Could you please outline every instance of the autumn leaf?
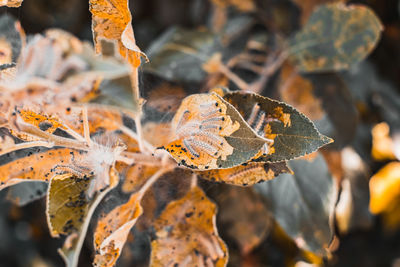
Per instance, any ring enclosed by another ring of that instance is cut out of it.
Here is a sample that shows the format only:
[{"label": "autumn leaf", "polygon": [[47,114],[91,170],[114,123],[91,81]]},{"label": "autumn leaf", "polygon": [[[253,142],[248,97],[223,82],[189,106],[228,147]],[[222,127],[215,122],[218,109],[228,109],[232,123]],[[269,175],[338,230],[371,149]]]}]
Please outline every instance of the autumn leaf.
[{"label": "autumn leaf", "polygon": [[400,204],[398,200],[400,195],[400,162],[391,162],[386,165],[381,169],[371,178],[369,183],[370,195],[370,205],[369,203],[370,211],[374,214],[382,214],[386,226],[389,230],[398,228],[400,224],[400,218],[399,214],[400,208]]},{"label": "autumn leaf", "polygon": [[132,194],[129,200],[125,204],[118,206],[99,219],[94,235],[94,245],[96,252],[93,265],[96,266],[114,266],[121,252],[130,231],[143,211],[143,210],[140,204],[141,197],[137,194]]},{"label": "autumn leaf", "polygon": [[3,163],[0,167],[0,180],[1,182],[0,189],[28,180],[37,181],[49,181],[56,173],[57,168],[60,164],[71,164],[73,161],[73,156],[74,150],[63,148],[44,150],[40,148],[35,148],[26,151],[22,157],[15,159],[10,158],[9,153],[8,156],[9,160]]},{"label": "autumn leaf", "polygon": [[294,175],[288,174],[283,174],[277,179],[264,183],[255,185],[255,189],[262,194],[275,219],[283,229],[287,235],[293,239],[299,248],[312,252],[320,256],[327,255],[327,249],[332,239],[333,233],[332,223],[334,210],[337,197],[337,189],[334,181],[332,178],[327,165],[321,155],[320,155],[311,162],[301,159],[290,161],[289,166],[294,171]]},{"label": "autumn leaf", "polygon": [[272,163],[256,162],[250,162],[242,165],[231,168],[225,169],[219,169],[207,171],[201,171],[197,173],[200,177],[214,182],[221,182],[229,184],[244,186],[249,186],[265,181],[270,180],[274,178],[282,173],[290,173],[291,171],[285,162]]},{"label": "autumn leaf", "polygon": [[12,7],[17,8],[15,7],[20,7],[23,1],[24,0],[0,0],[0,7],[3,6]]},{"label": "autumn leaf", "polygon": [[125,59],[135,68],[139,67],[141,62],[140,57],[145,56],[136,45],[131,22],[132,22],[132,17],[128,5],[128,0],[89,0],[89,9],[92,14],[92,28],[96,50],[97,54],[102,52],[101,39],[106,39],[117,42],[120,55]]},{"label": "autumn leaf", "polygon": [[213,3],[218,6],[222,8],[226,8],[232,6],[239,10],[239,11],[246,12],[250,12],[255,10],[256,6],[256,5],[253,0],[212,0]]},{"label": "autumn leaf", "polygon": [[156,232],[155,237],[151,244],[152,248],[150,262],[150,266],[167,266],[177,264],[185,264],[191,266],[226,266],[228,259],[228,254],[226,246],[223,241],[219,238],[216,228],[215,215],[216,217],[216,205],[208,199],[202,190],[197,187],[193,187],[183,198],[169,203],[158,219],[154,222],[154,228]]},{"label": "autumn leaf", "polygon": [[365,59],[370,52],[374,49],[379,39],[383,28],[381,23],[372,10],[367,7],[360,5],[351,5],[347,6],[341,3],[335,3],[320,6],[314,10],[307,23],[290,41],[290,59],[297,68],[302,72],[311,72],[334,71],[345,69]]},{"label": "autumn leaf", "polygon": [[119,178],[115,170],[111,167],[110,172],[110,182],[108,187],[104,188],[101,192],[97,192],[94,196],[90,197],[90,184],[97,178],[96,176],[78,177],[74,174],[66,172],[55,177],[50,184],[47,199],[47,206],[46,213],[50,231],[53,236],[58,236],[59,234],[68,235],[63,246],[59,251],[66,264],[67,267],[74,267],[78,266],[79,255],[88,229],[89,223],[96,208],[107,193],[115,187],[118,183]]},{"label": "autumn leaf", "polygon": [[208,169],[229,168],[246,162],[255,156],[264,144],[267,141],[258,136],[246,123],[236,109],[216,94],[195,94],[184,99],[172,122],[174,138],[172,142],[162,148],[168,151],[178,163],[190,168],[202,170]]},{"label": "autumn leaf", "polygon": [[133,165],[128,167],[126,171],[125,172],[125,178],[123,181],[122,187],[122,191],[125,193],[131,193],[136,191],[143,185],[145,181],[155,173],[159,168],[158,166],[148,166],[140,164],[135,164]]},{"label": "autumn leaf", "polygon": [[260,161],[275,162],[293,159],[313,152],[322,146],[331,143],[332,139],[320,134],[311,121],[305,116],[292,107],[284,103],[265,97],[256,94],[243,92],[232,92],[224,95],[224,99],[235,107],[242,115],[253,129],[260,136],[267,138],[271,141],[266,143],[261,152],[257,156],[255,160]]}]

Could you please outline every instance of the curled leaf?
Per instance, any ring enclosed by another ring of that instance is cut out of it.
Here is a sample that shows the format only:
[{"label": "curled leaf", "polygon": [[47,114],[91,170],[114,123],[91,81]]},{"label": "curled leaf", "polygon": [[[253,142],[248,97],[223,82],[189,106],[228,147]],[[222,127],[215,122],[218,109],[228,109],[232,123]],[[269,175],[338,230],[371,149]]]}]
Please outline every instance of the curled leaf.
[{"label": "curled leaf", "polygon": [[179,163],[190,168],[203,170],[207,169],[228,168],[244,163],[254,157],[264,144],[265,140],[255,134],[246,123],[234,107],[215,94],[195,94],[184,99],[173,120],[172,125],[174,137],[172,142],[162,148],[168,151],[174,158]]},{"label": "curled leaf", "polygon": [[154,224],[156,232],[156,238],[152,243],[152,249],[150,262],[150,266],[169,266],[184,264],[190,266],[226,266],[228,259],[228,254],[226,246],[223,241],[219,238],[216,228],[215,216],[216,214],[216,205],[209,200],[200,188],[194,187],[182,198],[176,201],[170,202]]},{"label": "curled leaf", "polygon": [[365,6],[359,5],[351,5],[347,6],[342,3],[320,5],[312,14],[307,23],[301,31],[295,35],[291,42],[290,52],[291,54],[290,58],[301,72],[310,72],[335,71],[349,68],[350,66],[359,62],[366,58],[376,45],[383,29],[382,24],[372,10]]},{"label": "curled leaf", "polygon": [[131,14],[128,5],[128,0],[89,0],[89,9],[93,16],[92,21],[92,27],[96,51],[98,53],[102,53],[101,39],[106,39],[117,42],[120,55],[130,63],[133,67],[138,68],[141,62],[140,59],[141,55],[145,56],[136,45],[131,22],[132,20]]},{"label": "curled leaf", "polygon": [[127,239],[129,233],[131,229],[135,224],[140,215],[142,214],[143,210],[140,204],[140,198],[138,194],[132,194],[128,202],[115,208],[109,213],[99,219],[94,235],[94,245],[96,250],[96,254],[94,260],[94,266],[101,266],[103,267],[114,266],[118,258]]},{"label": "curled leaf", "polygon": [[250,162],[242,165],[227,169],[221,169],[206,171],[202,171],[197,173],[200,177],[208,180],[217,182],[221,182],[229,184],[245,186],[249,186],[265,181],[270,180],[282,173],[289,173],[291,172],[289,168],[285,162],[272,163],[254,162]]},{"label": "curled leaf", "polygon": [[270,142],[265,144],[261,152],[255,160],[271,162],[283,161],[293,159],[313,152],[322,146],[331,143],[332,139],[320,134],[311,121],[304,115],[292,107],[284,103],[265,97],[256,94],[241,92],[234,92],[224,95],[224,99],[235,107],[243,116],[251,127],[261,136],[270,140]]}]

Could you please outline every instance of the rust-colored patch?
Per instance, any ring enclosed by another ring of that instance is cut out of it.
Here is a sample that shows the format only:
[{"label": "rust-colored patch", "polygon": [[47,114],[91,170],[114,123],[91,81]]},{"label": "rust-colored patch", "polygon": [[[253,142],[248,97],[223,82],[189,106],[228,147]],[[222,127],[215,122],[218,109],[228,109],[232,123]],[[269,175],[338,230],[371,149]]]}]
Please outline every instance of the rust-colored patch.
[{"label": "rust-colored patch", "polygon": [[274,110],[274,112],[273,117],[279,119],[284,125],[284,127],[289,127],[291,126],[291,122],[290,115],[289,113],[284,113],[282,107],[276,107]]},{"label": "rust-colored patch", "polygon": [[22,119],[26,122],[35,126],[41,130],[50,133],[52,133],[58,128],[66,129],[66,127],[62,125],[58,119],[50,115],[50,116],[43,114],[34,112],[30,110],[23,109],[19,109],[18,112]]}]

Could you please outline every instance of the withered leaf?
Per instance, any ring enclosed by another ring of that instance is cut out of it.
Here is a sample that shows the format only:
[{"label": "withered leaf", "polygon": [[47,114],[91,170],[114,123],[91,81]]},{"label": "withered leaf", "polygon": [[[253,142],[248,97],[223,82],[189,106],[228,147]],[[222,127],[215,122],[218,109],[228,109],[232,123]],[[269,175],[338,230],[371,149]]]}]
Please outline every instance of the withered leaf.
[{"label": "withered leaf", "polygon": [[316,8],[320,5],[328,3],[341,2],[345,3],[346,2],[349,0],[291,0],[297,5],[298,5],[301,10],[301,23],[304,24],[306,23],[310,15],[311,15],[315,8]]},{"label": "withered leaf", "polygon": [[380,38],[381,32],[383,28],[381,23],[372,10],[365,6],[359,5],[351,5],[347,6],[342,3],[335,3],[318,6],[314,11],[303,29],[294,36],[290,42],[290,59],[299,70],[303,72],[310,72],[335,71],[349,68],[350,66],[363,60],[374,48]]},{"label": "withered leaf", "polygon": [[265,181],[270,180],[282,173],[289,173],[291,172],[286,162],[269,163],[259,162],[250,162],[242,165],[227,169],[221,169],[206,171],[201,171],[197,173],[200,177],[211,181],[220,182],[236,185],[245,186],[249,186]]},{"label": "withered leaf", "polygon": [[63,247],[58,250],[65,262],[67,267],[78,267],[79,256],[93,213],[101,201],[118,183],[119,178],[114,168],[111,168],[109,174],[110,178],[110,182],[108,187],[97,193],[92,198],[88,198],[88,193],[90,188],[89,184],[98,177],[95,176],[86,178],[78,178],[74,175],[70,173],[62,174],[55,179],[50,186],[47,198],[47,208],[46,212],[51,233],[56,235],[60,233],[68,235],[64,243]]},{"label": "withered leaf", "polygon": [[15,7],[20,7],[23,1],[24,0],[0,0],[0,7],[3,6],[12,7],[17,8]]},{"label": "withered leaf", "polygon": [[206,30],[186,30],[181,28],[173,27],[166,32],[157,40],[151,45],[147,52],[148,55],[151,60],[150,63],[145,66],[145,70],[156,74],[168,80],[185,81],[201,81],[206,77],[206,73],[202,68],[202,66],[211,56],[222,48],[220,43],[214,34]]},{"label": "withered leaf", "polygon": [[256,94],[243,92],[232,92],[224,95],[224,99],[235,107],[240,112],[247,122],[259,135],[271,140],[271,142],[266,143],[256,160],[257,161],[278,162],[293,159],[313,152],[322,146],[331,143],[332,139],[320,134],[311,121],[305,116],[292,107],[284,103],[265,97]]},{"label": "withered leaf", "polygon": [[47,208],[46,212],[51,235],[57,238],[60,234],[67,235],[80,231],[88,211],[90,200],[86,193],[87,190],[93,177],[80,178],[74,174],[68,173],[57,175],[50,181],[48,192],[47,201]]},{"label": "withered leaf", "polygon": [[193,266],[226,266],[228,259],[228,252],[225,244],[219,237],[217,232],[215,220],[216,212],[216,205],[208,199],[202,190],[197,187],[193,187],[183,198],[169,203],[158,219],[155,221],[154,226],[156,233],[156,238],[152,243],[152,249],[150,262],[150,266],[168,266],[178,264]]},{"label": "withered leaf", "polygon": [[334,209],[337,197],[337,189],[334,181],[322,156],[318,155],[312,162],[300,159],[291,161],[289,163],[290,168],[294,171],[294,175],[287,174],[283,174],[277,179],[261,184],[255,185],[255,189],[262,194],[275,219],[283,229],[287,235],[291,237],[300,248],[310,251],[320,256],[326,255],[328,247],[331,241],[333,234],[332,224]]},{"label": "withered leaf", "polygon": [[122,191],[125,193],[131,193],[136,191],[144,184],[146,180],[152,176],[159,168],[158,166],[150,166],[139,164],[135,164],[132,166],[128,167],[126,171],[125,172],[125,178],[122,185]]},{"label": "withered leaf", "polygon": [[136,45],[131,22],[132,22],[132,17],[128,5],[129,0],[89,0],[89,9],[93,16],[92,19],[92,27],[96,51],[98,53],[102,52],[101,40],[106,39],[117,42],[120,55],[130,63],[135,68],[139,67],[141,62],[140,57],[145,56]]},{"label": "withered leaf", "polygon": [[49,133],[53,133],[57,128],[66,129],[59,120],[59,119],[53,116],[40,113],[37,113],[33,111],[25,109],[19,109],[17,111],[19,115],[25,122],[30,124],[33,125],[41,130]]},{"label": "withered leaf", "polygon": [[8,162],[0,166],[0,183],[1,181],[0,189],[28,180],[39,181],[48,181],[56,174],[54,168],[60,164],[71,164],[73,160],[71,153],[74,153],[74,150],[63,148],[53,149],[42,152],[27,152],[26,156]]},{"label": "withered leaf", "polygon": [[202,170],[208,169],[227,168],[239,165],[248,161],[255,156],[265,143],[265,140],[257,135],[248,125],[243,119],[236,109],[216,94],[195,94],[185,98],[172,121],[174,138],[172,142],[162,148],[168,151],[178,163],[190,168]]},{"label": "withered leaf", "polygon": [[143,210],[140,204],[141,199],[139,194],[132,194],[128,202],[113,209],[110,213],[103,215],[98,222],[94,235],[94,245],[96,252],[94,260],[94,266],[101,266],[103,267],[114,266],[118,258],[127,239],[129,233],[131,229],[135,224],[140,215],[142,214]]}]

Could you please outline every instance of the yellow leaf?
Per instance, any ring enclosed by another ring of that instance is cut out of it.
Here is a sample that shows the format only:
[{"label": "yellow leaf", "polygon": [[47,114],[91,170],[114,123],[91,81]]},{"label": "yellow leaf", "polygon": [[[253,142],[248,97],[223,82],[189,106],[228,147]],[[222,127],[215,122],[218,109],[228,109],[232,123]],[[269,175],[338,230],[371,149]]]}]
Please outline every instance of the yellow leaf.
[{"label": "yellow leaf", "polygon": [[116,41],[118,46],[120,55],[130,63],[135,68],[139,67],[140,63],[140,56],[145,56],[136,45],[133,30],[131,23],[132,19],[128,4],[128,0],[90,0],[89,3],[90,4],[89,9],[93,16],[92,21],[92,27],[94,38],[96,52],[101,54],[101,40],[106,39]]},{"label": "yellow leaf", "polygon": [[400,193],[400,162],[391,162],[384,167],[375,174],[371,179],[369,184],[370,190],[370,211],[375,214],[382,214],[384,218],[384,221],[387,227],[391,229],[400,226],[400,205],[399,201]]},{"label": "yellow leaf", "polygon": [[228,253],[225,243],[219,238],[216,227],[216,205],[208,199],[202,190],[198,187],[194,187],[181,199],[169,203],[158,219],[154,222],[154,227],[156,231],[156,238],[152,243],[152,249],[150,262],[150,266],[156,267],[161,266],[172,266],[176,264],[190,266],[215,266],[217,267],[226,266],[228,259]]},{"label": "yellow leaf", "polygon": [[389,135],[390,130],[389,126],[385,121],[374,126],[372,130],[372,149],[371,153],[374,159],[379,160],[389,160],[387,159],[394,160],[395,156],[393,150],[394,145],[392,140]]},{"label": "yellow leaf", "polygon": [[105,267],[114,266],[128,237],[130,231],[143,211],[140,202],[140,194],[132,194],[128,202],[115,208],[109,213],[102,217],[98,222],[94,235],[94,244],[96,251],[94,262],[94,266],[100,266]]}]

